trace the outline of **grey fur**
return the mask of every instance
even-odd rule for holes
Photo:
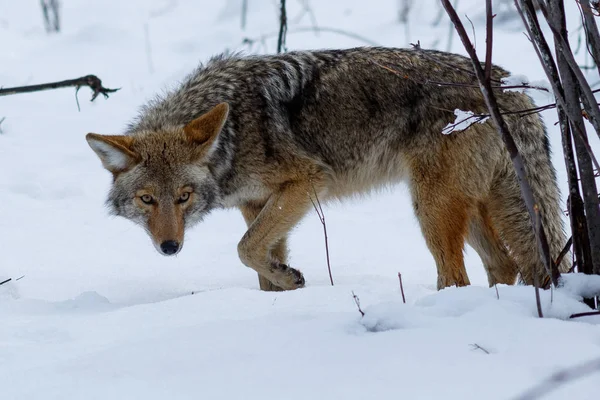
[[[425,222],[430,201],[420,189],[427,184],[442,203],[449,194],[458,191],[475,204],[486,202],[486,211],[508,249],[499,248],[496,255],[486,256],[489,246],[479,221],[472,219],[467,240],[481,253],[492,284],[498,281],[492,264],[499,263],[514,269],[515,262],[525,282],[530,283],[534,272],[543,276],[534,238],[511,162],[500,138],[490,122],[448,135],[441,134],[443,127],[454,120],[453,109],[487,112],[474,76],[434,62],[432,58],[470,70],[470,60],[458,55],[440,52],[382,48],[356,48],[344,50],[301,51],[269,56],[217,56],[188,76],[178,88],[144,106],[136,120],[128,126],[126,134],[143,139],[160,132],[179,132],[187,124],[221,102],[230,104],[229,116],[210,154],[200,165],[205,169],[202,179],[181,178],[187,169],[183,167],[169,167],[168,157],[137,167],[115,181],[109,203],[118,215],[139,219],[129,200],[132,187],[152,175],[163,174],[162,182],[174,178],[195,182],[201,198],[190,213],[190,226],[213,208],[264,203],[273,191],[273,177],[269,183],[263,177],[274,171],[295,171],[308,160],[327,182],[318,191],[322,200],[344,197],[402,181],[409,183],[416,211],[431,249],[437,239]],[[506,116],[508,124],[525,161],[534,196],[539,202],[553,257],[557,256],[565,242],[555,171],[551,165],[549,144],[543,124],[538,115],[521,116]],[[525,94],[497,91],[499,105],[504,111],[525,109],[534,106]],[[436,86],[430,80],[474,85],[470,87]],[[509,74],[496,66],[493,77],[499,79]],[[561,267],[562,272],[570,267],[566,258]],[[397,70],[396,75],[382,65]],[[285,185],[283,178],[277,185]]]

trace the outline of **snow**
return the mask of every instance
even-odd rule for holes
[[[592,298],[596,296],[600,293],[600,276],[594,275],[587,275],[580,273],[574,273],[570,274],[563,274],[559,283],[559,288],[579,298]]]
[[[0,137],[0,281],[14,279],[0,286],[0,399],[266,399],[392,399],[510,399],[563,368],[600,356],[599,317],[567,318],[574,313],[589,311],[567,288],[581,294],[582,283],[569,276],[550,302],[549,293],[541,293],[545,318],[537,318],[533,288],[501,286],[489,289],[481,262],[472,249],[466,248],[466,264],[472,286],[435,291],[436,270],[413,215],[405,186],[375,195],[325,207],[334,287],[329,285],[321,223],[316,213],[309,215],[291,236],[291,265],[303,270],[308,283],[305,289],[282,293],[260,293],[255,273],[241,265],[235,248],[245,229],[242,217],[233,211],[216,212],[186,236],[186,248],[175,258],[160,256],[143,230],[128,221],[109,217],[103,204],[111,179],[85,140],[85,133],[120,133],[142,103],[184,77],[198,63],[221,51],[273,52],[276,45],[277,3],[270,0],[249,0],[246,31],[240,30],[240,1],[63,1],[62,33],[46,35],[37,2],[0,0],[1,86],[6,87],[67,79],[94,73],[109,87],[122,90],[90,104],[87,88],[79,90],[80,113],[72,89],[0,97],[0,119],[5,116]],[[288,1],[289,30],[287,49],[349,47],[362,44],[357,38],[326,31],[295,31],[312,25],[312,15],[320,26],[348,31],[383,45],[406,46],[419,40],[422,46],[465,53],[459,40],[450,38],[447,20],[433,24],[439,5],[433,0],[414,2],[407,27],[396,22],[398,2],[391,0],[311,1],[312,14],[305,12],[302,1]],[[535,82],[546,79],[519,23],[504,19],[496,23],[494,61],[515,74],[523,74]],[[600,385],[596,374],[559,387],[544,399],[595,399]],[[562,192],[566,193],[566,177],[555,111],[544,112]],[[483,6],[479,0],[459,1],[459,14],[471,17],[478,38],[485,38]],[[578,26],[577,4],[567,1],[571,26]],[[396,273],[401,272],[408,304],[402,304]],[[547,104],[547,93],[530,91],[538,105]],[[359,296],[364,317],[357,311],[352,292]],[[485,54],[485,40],[477,40],[478,53]],[[598,137],[590,136],[592,148],[598,149]],[[256,39],[251,46],[242,44],[245,38]]]
[[[489,117],[476,114],[471,111],[464,111],[459,109],[455,109],[454,112],[456,118],[454,122],[448,124],[443,128],[442,133],[446,135],[459,131],[462,131],[468,128],[475,123],[485,123],[489,118]]]
[[[530,80],[527,76],[520,74],[512,74],[507,77],[501,80],[502,86],[522,86],[529,85]],[[504,91],[513,91],[523,93],[527,90],[523,87],[518,87],[514,88],[512,87],[504,89]]]

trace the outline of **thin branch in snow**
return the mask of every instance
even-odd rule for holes
[[[486,354],[490,354],[490,352],[481,346],[476,343],[471,344],[474,350],[480,350],[484,352]]]
[[[400,272],[398,272],[399,283],[402,297],[404,305],[405,303],[406,305],[406,301],[403,286],[402,277]]]
[[[352,291],[352,295],[355,303],[358,309],[358,310],[362,317],[364,317],[365,313],[363,311],[360,306],[360,300],[356,294]]]
[[[572,314],[569,318],[571,319],[588,316],[595,316],[600,315],[600,311],[590,311],[592,312],[587,312]]]

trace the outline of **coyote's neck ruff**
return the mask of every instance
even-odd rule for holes
[[[378,48],[360,48],[344,50],[293,52],[277,56],[217,57],[195,71],[175,90],[145,106],[124,135],[87,134],[88,142],[115,179],[107,202],[113,213],[136,221],[148,231],[159,252],[166,255],[176,254],[183,247],[184,229],[196,223],[215,207],[239,207],[249,228],[237,247],[242,262],[258,272],[262,290],[294,289],[305,285],[301,272],[287,266],[286,235],[311,208],[311,198],[340,198],[402,181],[409,185],[415,211],[427,244],[436,261],[439,287],[470,284],[463,263],[463,243],[468,242],[480,255],[491,283],[514,283],[519,272],[523,281],[532,283],[534,274],[544,275],[530,222],[511,163],[501,140],[489,122],[472,126],[465,131],[443,136],[442,129],[453,120],[454,109],[485,112],[485,104],[471,70],[470,61],[462,56],[441,52]],[[555,173],[550,161],[549,146],[543,125],[538,115],[506,116],[507,122],[524,158],[533,192],[540,205],[552,256],[557,256],[565,243]],[[531,109],[532,102],[524,93],[496,92],[502,110]],[[430,79],[467,85],[441,87],[430,83]],[[508,73],[495,67],[494,79],[506,77]],[[565,256],[561,270],[569,268]]]

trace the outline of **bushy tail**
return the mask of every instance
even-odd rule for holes
[[[539,213],[548,242],[553,262],[557,259],[567,240],[564,228],[563,213],[560,202],[560,196],[555,169],[552,164],[549,142],[545,128],[538,114],[524,117],[511,117],[507,121],[514,139],[524,161],[527,177],[533,193],[534,199],[539,207]],[[538,283],[548,282],[549,275],[541,260],[540,254],[531,221],[523,200],[512,162],[500,186],[500,190],[506,192],[498,194],[507,202],[505,206],[505,220],[501,229],[509,248],[520,270],[520,282],[527,284],[533,284],[535,274],[539,279]],[[563,259],[559,266],[559,272],[566,272],[571,268],[571,262],[568,254]],[[523,104],[516,107],[531,108],[531,102],[521,98]]]

